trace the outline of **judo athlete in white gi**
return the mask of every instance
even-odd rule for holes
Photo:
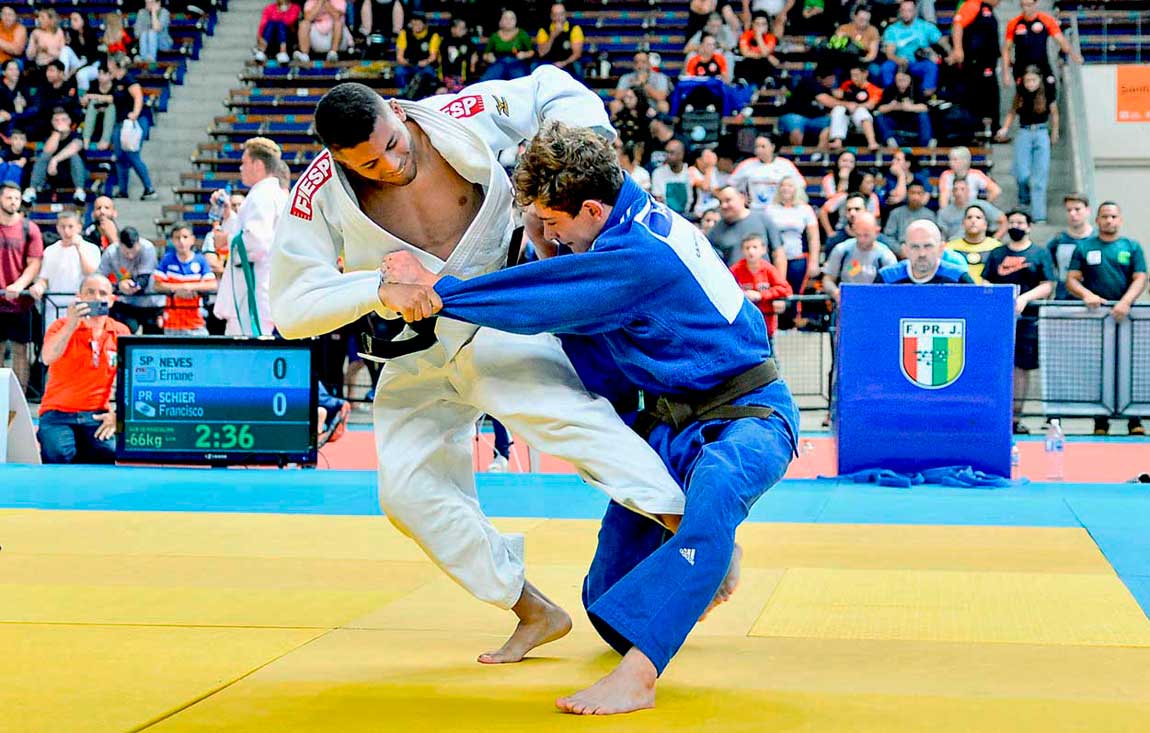
[[[384,260],[388,281],[418,285],[385,285],[380,298],[412,321],[434,313],[516,333],[559,332],[587,387],[620,403],[624,392],[642,390],[645,408],[635,422],[687,493],[686,506],[679,529],[672,538],[654,522],[611,503],[603,520],[597,552],[584,583],[583,600],[594,627],[624,657],[617,668],[593,686],[556,702],[563,711],[584,714],[620,713],[654,706],[656,681],[701,615],[730,592],[735,531],[759,497],[782,478],[795,452],[799,416],[787,386],[778,378],[762,318],[696,227],[641,190],[618,166],[611,146],[589,131],[552,124],[529,144],[514,176],[518,204],[533,208],[543,224],[542,237],[573,252],[467,280],[421,271],[414,259],[399,252]]]
[[[515,225],[510,180],[495,155],[532,137],[543,119],[558,119],[610,129],[601,100],[562,71],[543,66],[530,76],[510,82],[485,82],[464,89],[457,95],[412,102],[382,99],[366,85],[343,84],[333,88],[316,106],[316,132],[326,146],[297,182],[276,237],[272,259],[272,309],[279,331],[290,339],[324,334],[370,313],[396,318],[379,302],[380,262],[391,251],[410,252],[431,270],[466,279],[504,267]],[[392,524],[416,541],[442,569],[479,599],[516,612],[520,624],[502,649],[479,656],[483,663],[516,662],[530,649],[569,632],[570,617],[525,580],[523,558],[479,509],[472,467],[472,438],[477,417],[490,413],[535,448],[572,462],[583,478],[620,504],[676,525],[685,496],[652,450],[619,419],[609,402],[586,391],[556,337],[512,335],[444,318],[435,323],[436,341],[426,349],[388,359],[378,382],[373,414],[378,457],[380,503]],[[342,254],[345,272],[336,268]]]
[[[237,214],[230,216],[230,208],[225,206],[225,217],[221,223],[221,230],[229,243],[229,251],[213,311],[216,316],[226,321],[226,335],[271,336],[274,330],[269,297],[272,243],[289,195],[281,187],[275,174],[281,161],[280,148],[268,138],[253,138],[245,142],[240,171],[242,183],[250,188]],[[238,234],[242,239],[242,246],[234,241]],[[249,289],[249,277],[255,288]]]

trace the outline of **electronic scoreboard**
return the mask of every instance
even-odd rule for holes
[[[314,341],[197,337],[144,337],[120,337],[118,359],[116,458],[121,462],[215,464],[315,464],[316,458],[317,389],[315,376],[319,358]]]

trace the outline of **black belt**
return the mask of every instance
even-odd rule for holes
[[[776,381],[779,377],[776,364],[771,358],[731,378],[712,389],[682,398],[656,397],[650,405],[652,395],[643,395],[644,407],[633,427],[640,434],[646,436],[660,423],[667,424],[678,430],[696,421],[723,419],[738,419],[750,417],[769,418],[775,410],[767,406],[730,404],[735,400]]]
[[[435,326],[437,319],[433,317],[408,324],[415,333],[413,337],[406,339],[380,338],[372,332],[361,332],[362,351],[359,356],[375,361],[385,361],[426,350],[436,343]],[[524,227],[519,227],[514,230],[508,246],[506,266],[510,267],[518,263],[524,234]]]

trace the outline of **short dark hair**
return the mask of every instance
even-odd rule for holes
[[[127,226],[120,231],[119,240],[122,245],[130,248],[136,246],[140,240],[140,236],[137,229],[132,226]]]
[[[384,108],[383,98],[369,87],[360,83],[349,82],[336,85],[323,96],[317,105],[314,118],[315,134],[323,145],[330,148],[347,148],[356,146],[368,140]]]
[[[868,196],[858,191],[852,191],[844,198],[844,209],[846,203],[853,199],[861,200],[864,204],[864,208],[869,205],[869,200]]]
[[[1015,208],[1005,213],[1008,220],[1013,216],[1023,216],[1026,220],[1028,224],[1032,223],[1032,219],[1030,213],[1024,210]],[[980,208],[976,203],[973,207]]]
[[[1116,202],[1111,200],[1107,200],[1102,202],[1098,205],[1098,211],[1107,206],[1112,206],[1116,208],[1121,212],[1121,206]]]
[[[753,240],[759,241],[766,245],[766,238],[764,234],[752,232],[743,236],[740,241],[740,247]]]
[[[5,190],[10,189],[16,190],[18,192],[22,191],[18,183],[11,181],[3,181],[0,185],[0,194]]]
[[[67,109],[60,107],[56,107],[52,109],[51,116],[55,117],[53,116],[60,114],[68,115],[71,120],[71,116]]]
[[[515,170],[513,178],[517,203],[524,208],[534,202],[576,217],[586,200],[597,200],[609,204],[614,204],[623,185],[624,177],[612,145],[589,128],[570,127],[557,121],[546,125],[529,143]]]
[[[174,236],[177,231],[186,230],[194,234],[194,229],[187,221],[179,220],[172,225],[169,231],[169,236]]]
[[[66,66],[63,62],[58,59],[54,59],[47,64],[46,67],[53,68],[57,69],[59,72],[64,73],[66,72]]]
[[[1090,205],[1088,196],[1086,194],[1079,192],[1070,192],[1063,197],[1063,201],[1064,205],[1073,202],[1077,202],[1082,204],[1087,207]]]
[[[912,179],[907,185],[907,189],[917,187],[923,189],[925,193],[927,189],[927,185],[920,180]]]

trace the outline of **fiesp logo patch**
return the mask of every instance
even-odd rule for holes
[[[440,111],[457,119],[462,119],[471,117],[485,110],[483,99],[481,95],[467,95],[456,99],[443,106]]]
[[[315,194],[333,175],[333,165],[330,152],[325,149],[311,164],[299,180],[293,197],[290,214],[306,221],[311,221],[313,217],[313,198]]]

